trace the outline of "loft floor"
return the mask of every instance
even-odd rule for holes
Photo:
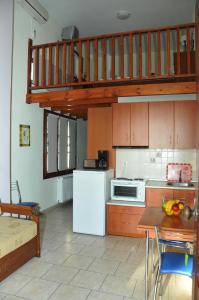
[[[34,258],[5,280],[0,285],[0,299],[7,300],[22,300],[26,299],[45,300],[47,299],[56,300],[140,300],[144,299],[144,266],[145,248],[144,239],[135,239],[131,238],[110,236],[100,237],[73,233],[72,228],[72,205],[70,203],[54,208],[41,217],[41,258]],[[187,300],[191,300],[191,286],[192,282],[189,278],[177,276],[171,276],[162,300],[171,300],[176,299]]]

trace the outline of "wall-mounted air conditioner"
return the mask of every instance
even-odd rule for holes
[[[20,0],[18,1],[23,8],[38,22],[41,24],[46,23],[48,20],[48,13],[46,9],[40,4],[38,0]]]

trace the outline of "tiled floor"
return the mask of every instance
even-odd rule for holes
[[[130,238],[109,236],[101,237],[78,234],[72,233],[72,206],[68,204],[63,206],[57,207],[51,210],[41,218],[41,258],[34,258],[5,280],[0,285],[0,300],[21,300],[25,299],[40,300],[106,300],[144,300],[144,278],[145,248],[144,239],[134,239]],[[172,276],[169,280],[164,295],[159,299],[168,300],[191,300],[191,279],[184,277],[179,277]]]

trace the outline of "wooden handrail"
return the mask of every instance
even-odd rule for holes
[[[196,75],[193,66],[194,53],[194,48],[192,40],[195,30],[195,23],[156,28],[137,30],[128,32],[100,35],[93,37],[80,38],[75,40],[67,41],[59,41],[52,43],[37,45],[32,45],[31,41],[29,42],[28,69],[28,94],[33,90],[40,89],[79,86],[88,86],[110,84],[137,81],[192,77]],[[185,36],[185,41],[183,45],[181,40]],[[187,66],[182,68],[183,63]]]
[[[182,24],[173,26],[161,27],[156,28],[144,29],[137,30],[125,32],[116,33],[100,35],[84,37],[78,39],[74,39],[73,42],[75,43],[81,41],[94,40],[98,39],[96,40],[107,38],[115,37],[119,37],[122,35],[136,34],[143,33],[154,32],[170,30],[174,30],[178,28],[180,29],[196,27],[196,24],[194,23],[189,23],[187,24]],[[37,45],[33,45],[32,48],[33,49],[44,47],[55,46],[58,44],[60,44],[60,45],[65,43],[70,44],[71,42],[72,41],[68,41],[64,40],[65,41],[60,41],[42,44]]]

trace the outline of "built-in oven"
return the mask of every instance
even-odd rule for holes
[[[145,181],[140,179],[139,180],[119,179],[113,179],[111,182],[111,199],[114,200],[126,201],[139,202],[145,202]]]

